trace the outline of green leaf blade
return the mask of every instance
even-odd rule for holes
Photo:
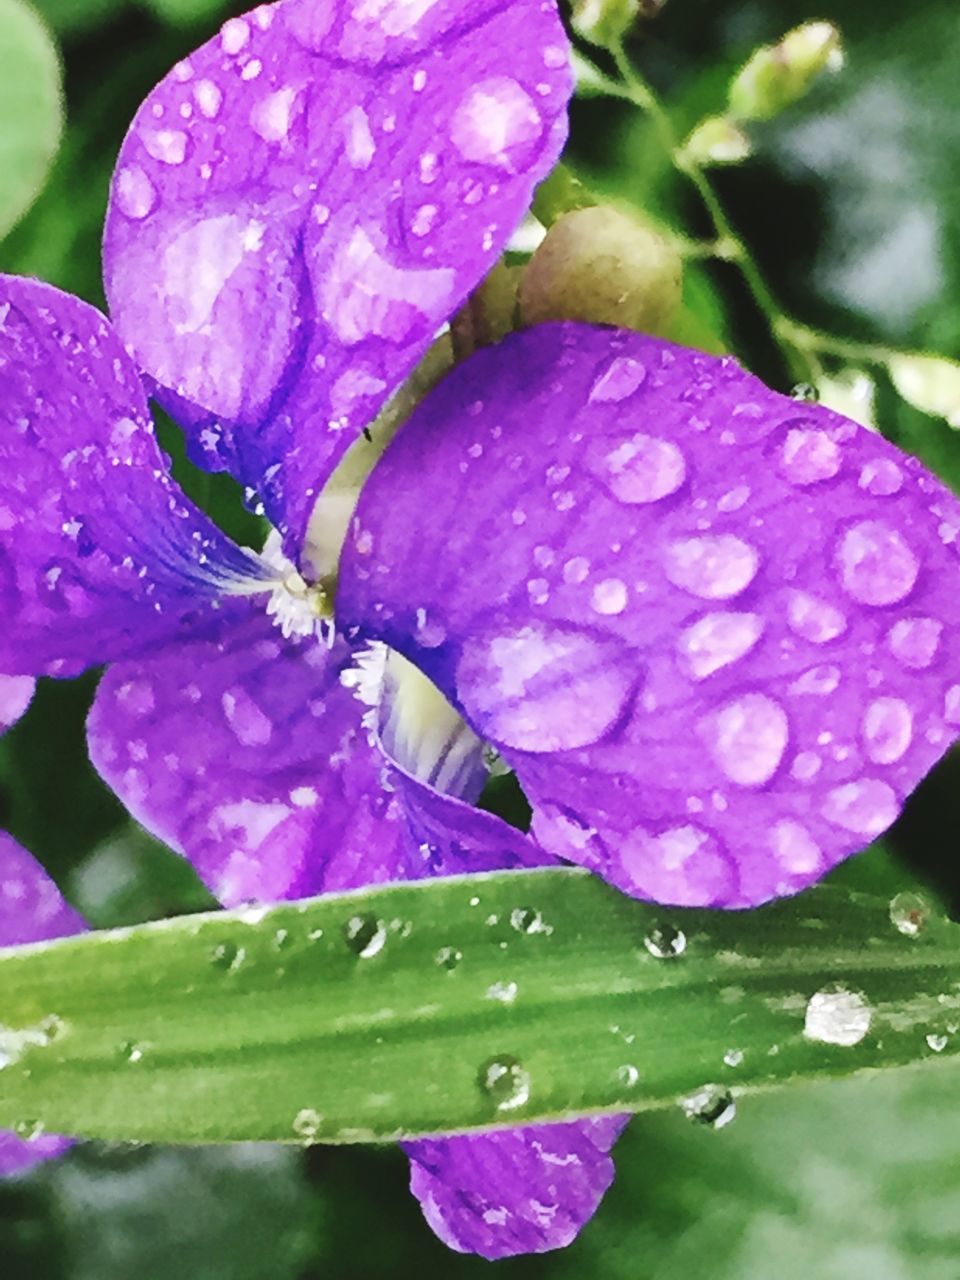
[[[46,1131],[117,1140],[192,1142],[253,1140],[388,1141],[405,1136],[540,1121],[599,1111],[663,1109],[711,1081],[739,1095],[795,1081],[946,1061],[960,1051],[960,984],[957,979],[960,927],[932,917],[918,937],[903,936],[890,921],[888,900],[829,887],[751,913],[666,910],[627,900],[578,870],[540,870],[391,886],[255,911],[197,916],[0,953],[0,1080],[0,1128],[40,1123]],[[853,1014],[841,1001],[838,1044],[805,1035],[810,996],[836,985],[850,995]],[[686,941],[680,955],[659,959],[644,942],[663,926],[683,931]]]

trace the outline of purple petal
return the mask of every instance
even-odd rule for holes
[[[563,1123],[526,1127],[498,1132],[403,1143],[411,1159],[411,1189],[421,1202],[428,1223],[446,1244],[457,1251],[476,1253],[490,1260],[519,1254],[542,1252],[567,1246],[594,1212],[615,1175],[609,1151],[630,1117],[606,1116]]]
[[[29,677],[0,675],[0,734],[6,732],[23,714],[29,705],[34,693],[35,681]]]
[[[189,505],[165,472],[166,462],[156,443],[136,368],[105,320],[95,309],[49,286],[29,280],[0,275],[0,612],[17,621],[0,635],[0,669],[10,673],[68,675],[111,658],[153,649],[188,621],[208,626],[219,591],[237,577],[255,578],[259,572],[255,561],[223,537],[201,512]]]
[[[105,285],[117,327],[175,416],[190,423],[198,461],[258,489],[292,556],[299,554],[314,495],[344,450],[416,363],[440,326],[493,264],[563,145],[571,83],[566,39],[554,4],[519,0],[498,9],[491,0],[450,0],[412,5],[288,0],[227,21],[220,34],[174,68],[140,107],[120,154],[105,231]]]
[[[86,927],[81,917],[66,904],[56,887],[36,861],[9,835],[0,830],[0,947],[28,944],[82,932]],[[10,1133],[0,1132],[0,1176],[17,1173],[38,1162],[60,1154],[70,1145],[70,1140],[56,1135],[39,1135],[28,1142]]]
[[[382,761],[361,724],[361,707],[339,679],[351,656],[344,647],[331,652],[316,641],[286,641],[259,610],[242,623],[225,627],[219,640],[199,640],[169,649],[153,661],[119,663],[110,668],[100,685],[88,724],[89,750],[96,769],[145,828],[188,857],[213,894],[228,907],[252,900],[271,901],[350,889],[394,879],[412,879],[422,875],[406,837],[392,793],[381,785]]]
[[[884,440],[824,408],[778,396],[734,363],[635,335],[561,324],[530,331],[477,355],[447,378],[405,426],[363,492],[341,565],[340,622],[397,648],[426,672],[515,768],[534,807],[534,835],[547,850],[596,870],[629,894],[666,903],[740,907],[799,890],[887,829],[911,790],[956,737],[960,723],[960,602],[957,553],[960,506],[939,482]]]

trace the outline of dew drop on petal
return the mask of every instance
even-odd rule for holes
[[[874,762],[880,764],[894,763],[904,755],[912,741],[913,723],[912,712],[906,702],[896,697],[888,696],[875,699],[869,704],[863,717],[862,732],[867,755]]]
[[[627,606],[628,594],[626,584],[618,578],[609,578],[598,582],[591,593],[591,607],[598,614],[610,616],[622,613]]]
[[[589,395],[589,403],[605,403],[622,401],[634,393],[646,381],[647,369],[641,362],[630,357],[619,356],[614,358],[594,382]]]
[[[221,45],[223,52],[230,56],[240,53],[249,41],[250,31],[248,23],[242,18],[231,18],[224,23],[221,29]]]
[[[770,780],[779,766],[786,748],[789,734],[789,725],[786,713],[781,705],[764,694],[750,692],[727,704],[703,723],[702,732],[716,762],[730,780],[742,786],[759,786]]]
[[[809,875],[819,868],[822,858],[822,851],[806,827],[793,819],[782,819],[771,827],[768,838],[770,848],[785,871],[792,875]]]
[[[280,143],[288,136],[292,118],[292,110],[297,94],[297,90],[289,86],[268,95],[254,105],[250,113],[250,125],[265,142]]]
[[[809,1000],[805,1009],[804,1034],[808,1040],[845,1047],[855,1046],[863,1040],[869,1031],[872,1019],[872,1011],[866,998],[861,992],[850,990],[840,985],[833,985],[816,992]]]
[[[228,724],[241,745],[251,747],[265,746],[271,740],[273,732],[273,723],[244,689],[238,686],[224,692],[221,699],[222,708]]]
[[[787,603],[787,620],[790,627],[794,632],[812,643],[819,644],[826,643],[839,636],[845,631],[847,624],[846,616],[838,609],[827,602],[800,591],[791,591]]]
[[[127,217],[134,220],[141,220],[149,216],[156,206],[157,200],[157,192],[151,180],[140,166],[131,165],[121,168],[117,173],[114,189],[118,208]]]
[[[748,586],[756,574],[759,562],[756,549],[732,533],[688,538],[675,541],[667,546],[664,564],[666,576],[676,586],[704,599],[728,599],[738,594]]]
[[[830,822],[854,834],[871,839],[879,835],[891,825],[898,813],[898,804],[896,794],[890,786],[881,780],[872,778],[863,778],[834,788],[828,792],[822,809],[823,815]]]
[[[495,166],[514,172],[522,167],[531,147],[538,142],[543,130],[543,120],[533,100],[515,80],[506,76],[494,76],[481,81],[470,89],[455,110],[451,126],[451,137],[456,148],[466,160]]]
[[[858,483],[860,488],[875,496],[890,496],[899,492],[903,484],[903,472],[894,460],[886,458],[878,458],[863,465],[859,476]]]
[[[720,612],[705,615],[685,630],[679,637],[678,648],[682,664],[689,675],[696,679],[703,679],[743,657],[754,647],[764,628],[764,620],[755,613]]]
[[[498,1055],[484,1064],[478,1074],[478,1080],[481,1090],[493,1103],[497,1111],[506,1112],[522,1107],[529,1100],[531,1084],[530,1075],[515,1058],[507,1055]]]
[[[895,623],[889,633],[888,642],[894,655],[903,666],[915,670],[923,670],[930,666],[937,654],[943,629],[942,624],[934,619],[926,617],[913,617],[902,619]]]
[[[682,1112],[690,1121],[715,1129],[719,1129],[732,1122],[736,1115],[736,1105],[730,1090],[721,1085],[707,1084],[681,1100],[680,1105]]]
[[[808,429],[794,428],[788,431],[781,448],[779,463],[780,472],[791,483],[801,486],[811,485],[834,477],[839,471],[841,464],[841,451],[839,445],[824,431],[818,428]]]
[[[188,138],[186,133],[181,130],[145,130],[141,136],[145,150],[154,160],[173,167],[182,164],[186,156]]]
[[[836,559],[841,585],[850,596],[861,603],[873,606],[881,606],[895,603],[907,597],[915,584],[919,570],[917,558],[898,531],[882,521],[868,520],[856,523],[843,534],[837,550]]]
[[[677,491],[683,483],[686,475],[686,464],[683,454],[672,442],[637,432],[604,456],[602,469],[596,468],[613,495],[623,503],[637,505],[655,502]]]
[[[223,97],[222,91],[215,81],[207,79],[202,79],[194,86],[193,94],[198,107],[202,115],[208,119],[215,119],[219,113],[222,105]]]

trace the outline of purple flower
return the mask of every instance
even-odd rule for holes
[[[29,677],[10,677],[0,675],[0,734],[6,732],[20,717],[26,710],[33,696],[35,681]]]
[[[35,860],[5,832],[0,831],[0,946],[21,945],[79,933],[85,929],[84,922],[65,902],[56,887]],[[0,1176],[21,1172],[35,1163],[60,1154],[70,1145],[69,1140],[55,1136],[34,1133],[27,1139],[0,1130]],[[20,1032],[0,1026],[0,1066],[5,1066],[26,1049],[49,1042],[57,1034],[55,1025],[48,1022]]]
[[[559,151],[569,84],[564,37],[551,4],[330,5],[290,0],[236,20],[161,83],[140,110],[120,156],[105,239],[106,283],[119,336],[95,310],[44,285],[0,276],[0,598],[18,626],[0,639],[0,671],[66,676],[108,661],[89,721],[93,762],[140,823],[187,856],[226,906],[457,872],[576,860],[634,896],[671,904],[746,907],[803,888],[885,829],[960,724],[955,592],[960,506],[917,462],[833,412],[774,394],[735,364],[630,333],[554,324],[512,338],[463,364],[416,410],[356,498],[378,448],[356,438],[494,260]],[[564,1245],[591,1214],[613,1175],[609,1153],[624,1116],[405,1143],[427,1220],[451,1246],[495,1257]],[[198,462],[226,469],[261,498],[276,529],[261,556],[233,545],[174,486],[151,430],[144,387],[183,422]],[[488,743],[515,769],[535,812],[530,836],[477,809]]]

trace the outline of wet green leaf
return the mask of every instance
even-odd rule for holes
[[[48,1130],[112,1139],[191,1141],[274,1139],[353,1142],[565,1116],[594,1109],[662,1109],[712,1083],[741,1096],[794,1081],[945,1060],[960,1051],[960,988],[955,979],[960,929],[931,910],[918,932],[883,898],[827,887],[751,913],[664,910],[628,900],[580,871],[550,870],[400,885],[284,906],[194,917],[4,953],[0,958],[0,1049],[5,1057],[0,1127],[39,1122]]]

